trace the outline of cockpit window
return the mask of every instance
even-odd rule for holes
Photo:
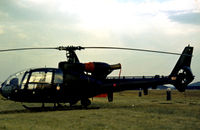
[[[63,83],[63,74],[62,70],[59,69],[55,71],[54,82],[55,84],[59,84]]]
[[[3,84],[2,82],[1,88],[1,92],[4,97],[9,98],[9,96],[12,92],[13,91],[16,89],[19,89],[20,88],[20,84],[22,79],[25,72],[26,71],[21,71],[23,72],[19,72],[15,74],[10,76]]]
[[[33,71],[30,76],[30,78],[28,82],[28,88],[26,89],[37,89],[35,88],[39,89],[42,89],[49,86],[52,82],[52,80],[53,72],[51,71]]]
[[[19,72],[15,74],[10,76],[3,84],[4,85],[8,86],[9,85],[17,87],[16,88],[20,86],[20,82],[22,79],[25,72],[26,71],[21,71],[23,72]]]
[[[25,73],[23,80],[20,82],[22,82],[21,85],[21,89],[24,89],[25,85],[27,82],[29,75],[28,71],[27,73]]]
[[[32,72],[31,75],[29,82],[30,83],[51,83],[52,79],[52,74],[54,73],[50,72],[38,71],[40,72]]]

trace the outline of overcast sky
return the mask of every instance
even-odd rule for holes
[[[195,81],[200,81],[200,1],[196,0],[0,0],[0,49],[27,47],[56,47],[61,45],[100,46],[112,46],[151,49],[181,53],[185,46],[189,44],[194,47],[194,55],[192,63],[192,68],[193,72],[196,77]],[[98,61],[104,61],[112,64],[117,63],[122,63],[122,75],[168,75],[173,68],[179,56],[160,54],[156,54],[140,52],[121,51],[111,50],[84,50],[77,53],[81,62]],[[45,51],[32,51],[10,52],[0,54],[0,81],[4,80],[10,75],[25,68],[36,67],[57,67],[58,62],[65,60],[65,52],[59,52],[55,50]],[[118,71],[112,74],[118,74]]]

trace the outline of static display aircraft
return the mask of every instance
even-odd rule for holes
[[[67,61],[60,62],[58,65],[58,68],[41,68],[31,69],[11,75],[6,81],[1,84],[0,90],[0,94],[6,99],[15,101],[19,102],[36,103],[42,103],[44,108],[44,103],[54,103],[54,108],[58,107],[60,103],[69,103],[71,107],[79,101],[81,101],[82,106],[86,107],[91,104],[90,98],[94,97],[100,94],[107,94],[108,101],[113,101],[113,92],[117,92],[127,90],[133,90],[138,88],[142,88],[147,94],[147,89],[150,87],[156,88],[156,86],[166,84],[172,84],[181,92],[185,91],[185,89],[189,83],[193,81],[194,77],[190,67],[192,56],[193,51],[193,47],[188,46],[183,50],[182,54],[168,52],[149,50],[129,48],[109,47],[91,47],[69,46],[65,47],[61,46],[60,47],[50,48],[24,48],[12,49],[0,50],[0,52],[17,51],[23,50],[46,49],[54,49],[63,50],[67,52]],[[119,49],[128,50],[143,51],[169,54],[180,55],[180,56],[176,64],[171,73],[167,76],[157,76],[149,78],[131,78],[127,77],[119,78],[108,78],[108,75],[113,71],[121,68],[121,64],[110,65],[106,63],[102,62],[95,62],[81,63],[78,58],[75,52],[77,50],[81,50],[84,49]]]

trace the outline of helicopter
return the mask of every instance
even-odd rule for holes
[[[25,50],[44,49],[56,49],[62,51],[66,51],[67,60],[58,63],[58,68],[38,68],[25,70],[12,75],[6,80],[1,84],[0,90],[0,94],[6,99],[18,102],[31,103],[42,103],[42,107],[46,107],[43,105],[46,103],[53,103],[55,108],[59,107],[59,103],[69,103],[71,107],[80,101],[82,106],[85,107],[89,106],[92,100],[89,99],[101,94],[107,94],[108,101],[111,102],[113,101],[113,93],[122,91],[127,90],[142,89],[144,90],[144,94],[148,94],[148,88],[150,87],[155,88],[159,85],[170,84],[175,86],[180,92],[184,92],[188,84],[192,82],[194,78],[194,76],[190,68],[193,50],[193,47],[188,45],[184,49],[182,53],[176,53],[150,50],[130,48],[112,47],[92,47],[70,46],[49,47],[31,48],[23,48],[0,50],[0,52],[17,51]],[[115,64],[111,65],[107,63],[103,62],[95,62],[81,63],[76,55],[75,51],[84,49],[114,49],[123,50],[142,51],[167,54],[180,55],[180,56],[175,66],[172,70],[168,76],[156,76],[149,78],[144,77],[142,78],[132,78],[124,76],[123,78],[108,78],[108,76],[112,71],[121,69],[121,64]],[[28,108],[27,105],[23,107]]]

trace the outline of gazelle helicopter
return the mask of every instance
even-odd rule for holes
[[[70,46],[63,47],[63,46],[58,47],[30,48],[23,48],[0,50],[0,52],[18,51],[23,50],[46,49],[54,49],[66,51],[67,61],[63,61],[58,64],[58,68],[41,68],[31,69],[11,75],[6,81],[1,84],[0,90],[0,94],[6,99],[15,101],[19,102],[36,103],[42,103],[44,108],[44,103],[54,103],[54,108],[58,107],[60,103],[69,103],[71,107],[79,101],[81,101],[82,106],[86,107],[91,104],[90,98],[94,97],[100,94],[107,94],[108,100],[109,102],[113,101],[113,92],[117,92],[127,90],[133,90],[138,88],[142,88],[146,94],[149,87],[157,88],[155,86],[166,84],[172,84],[181,92],[185,91],[185,89],[189,83],[193,81],[194,77],[190,67],[192,56],[193,51],[193,47],[188,45],[181,54],[168,52],[150,50],[129,48],[111,47],[92,47]],[[82,50],[84,49],[119,49],[126,50],[143,51],[161,53],[169,54],[180,55],[180,56],[176,64],[171,73],[167,76],[156,76],[152,78],[131,78],[127,77],[119,78],[108,78],[108,75],[113,71],[121,68],[121,64],[110,65],[106,63],[102,62],[95,62],[81,63],[78,58],[75,52],[77,50]]]

